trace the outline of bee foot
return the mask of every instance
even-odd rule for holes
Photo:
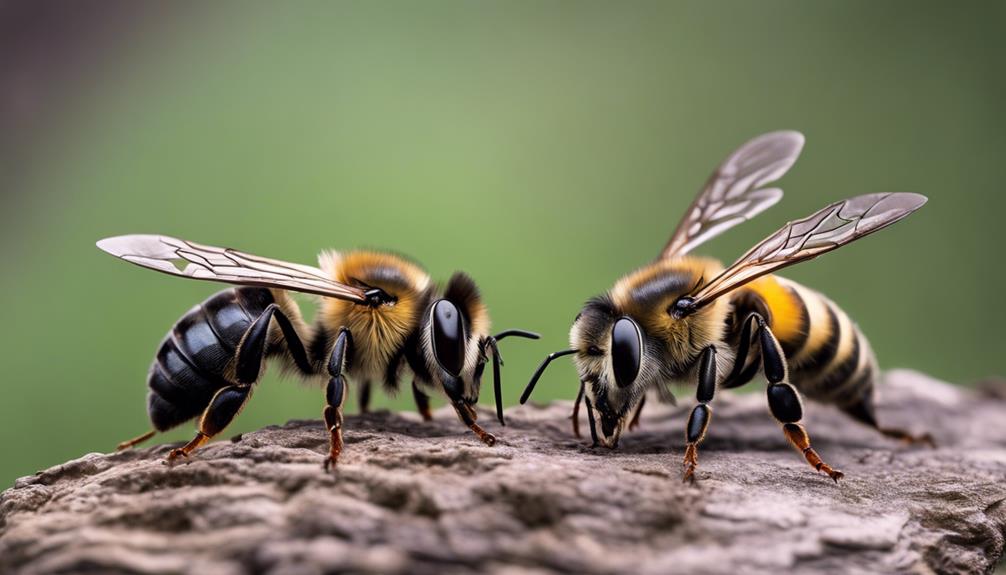
[[[171,466],[177,463],[181,459],[188,459],[189,455],[183,448],[177,448],[170,451],[164,463]]]
[[[332,472],[334,473],[338,471],[338,467],[337,466],[339,454],[337,453],[333,453],[324,458],[323,465],[323,469],[327,472]]]
[[[689,443],[686,447],[683,464],[684,468],[682,476],[682,481],[686,483],[690,483],[694,484],[695,480],[695,472],[698,466],[697,453],[697,446],[693,443]]]
[[[689,484],[695,484],[696,480],[695,475],[695,471],[698,466],[692,465],[686,465],[682,475],[682,482]]]

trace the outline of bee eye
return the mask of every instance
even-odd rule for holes
[[[448,300],[440,300],[433,307],[431,325],[433,350],[435,358],[442,368],[455,377],[459,377],[464,365],[465,351],[465,339],[463,318],[457,307]]]
[[[604,354],[603,350],[596,346],[592,345],[587,348],[587,354],[591,356],[600,356]]]
[[[642,335],[637,325],[631,318],[623,317],[616,321],[613,327],[611,339],[612,343],[611,348],[612,365],[616,382],[619,387],[624,387],[633,383],[638,375],[641,363]]]

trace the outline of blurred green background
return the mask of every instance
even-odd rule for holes
[[[846,196],[877,191],[918,191],[931,197],[928,207],[888,231],[784,274],[826,292],[862,324],[885,367],[907,366],[962,384],[1004,371],[1003,232],[1006,75],[1006,4],[999,2],[772,2],[422,2],[169,5],[101,29],[99,51],[76,50],[69,79],[45,101],[40,128],[9,134],[1,216],[5,329],[0,330],[0,430],[4,439],[0,484],[84,453],[111,450],[117,442],[149,429],[144,407],[145,377],[154,350],[173,322],[219,286],[174,279],[118,262],[94,249],[95,239],[125,233],[153,231],[309,264],[321,248],[382,247],[409,253],[441,281],[460,268],[479,281],[497,328],[519,327],[543,332],[542,342],[506,341],[505,396],[513,404],[541,356],[565,346],[569,324],[582,302],[656,255],[691,198],[717,163],[744,140],[766,131],[797,128],[808,136],[803,157],[782,181],[786,199],[761,217],[708,244],[701,252],[730,260],[785,222]],[[322,413],[323,392],[269,375],[227,435]],[[535,398],[572,398],[577,387],[573,367],[566,361],[549,370]],[[394,398],[376,397],[377,406],[412,409],[408,392]],[[186,426],[156,441],[188,439],[193,429]]]

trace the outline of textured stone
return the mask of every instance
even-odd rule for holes
[[[569,402],[511,409],[497,447],[485,447],[443,409],[430,424],[411,414],[380,413],[347,417],[347,448],[336,476],[320,469],[327,438],[320,421],[294,421],[209,445],[187,463],[165,467],[166,445],[109,455],[92,454],[22,479],[0,496],[0,572],[271,573],[309,574],[340,571],[375,573],[552,572],[613,573],[923,572],[970,573],[991,571],[1002,553],[1006,526],[1006,396],[1000,386],[968,391],[907,371],[896,371],[881,389],[879,414],[886,424],[933,432],[940,448],[907,447],[882,437],[828,407],[808,405],[805,421],[818,452],[847,475],[839,486],[814,471],[789,446],[768,412],[763,393],[719,394],[694,486],[679,481],[687,408],[649,403],[640,429],[624,436],[619,450],[592,449],[572,436],[568,422]]]

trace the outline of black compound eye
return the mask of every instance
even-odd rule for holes
[[[616,384],[620,387],[626,387],[634,382],[638,374],[641,363],[641,351],[642,343],[641,333],[636,323],[628,317],[623,317],[616,321],[613,327],[611,350],[612,363]]]
[[[440,300],[433,307],[431,331],[434,355],[440,366],[453,376],[459,377],[464,365],[465,351],[465,339],[463,318],[457,307],[448,300]]]

